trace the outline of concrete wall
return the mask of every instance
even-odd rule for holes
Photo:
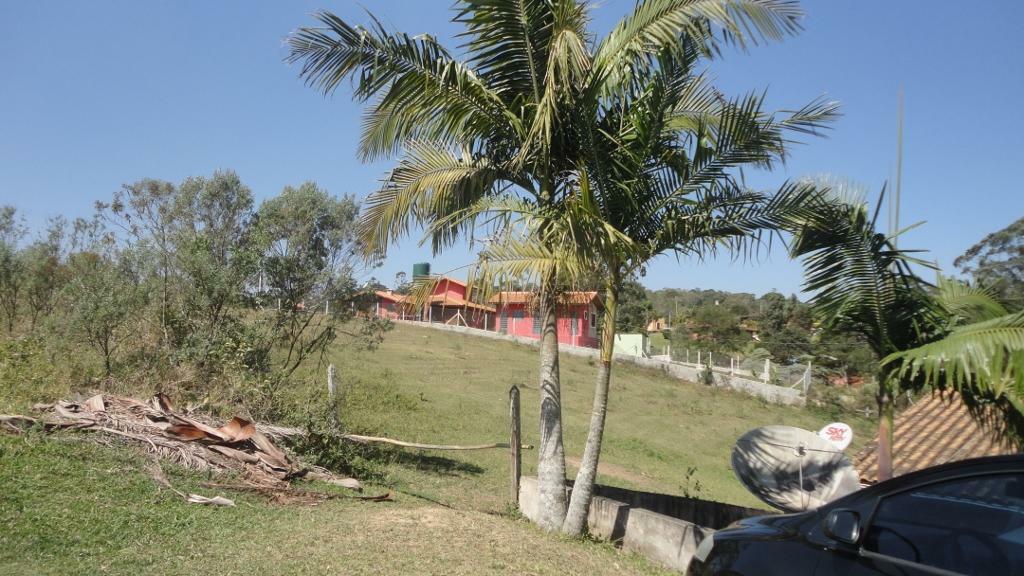
[[[590,533],[597,537],[619,543],[623,549],[638,553],[667,568],[685,572],[697,547],[703,539],[714,532],[714,528],[702,525],[699,520],[713,522],[719,528],[739,519],[765,513],[762,511],[702,500],[598,486],[590,507],[588,523]],[[536,478],[524,476],[520,481],[519,507],[522,514],[534,522],[537,518],[539,501]],[[643,504],[666,511],[670,510],[682,517],[676,517],[641,507]],[[609,493],[617,495],[623,499],[608,497]]]
[[[787,405],[804,405],[805,399],[800,390],[767,384],[760,381],[744,378],[740,375],[730,374],[729,370],[716,368],[713,372],[714,384],[759,397],[769,402]],[[678,362],[668,362],[660,359],[644,358],[623,354],[614,354],[614,360],[620,362],[630,362],[639,366],[661,371],[673,377],[691,382],[699,382],[703,366]],[[410,321],[395,320],[412,325],[450,331],[470,335],[514,342],[531,346],[538,346],[538,341],[531,337],[520,336],[457,326]],[[560,344],[559,349],[561,353],[597,359],[598,349]]]

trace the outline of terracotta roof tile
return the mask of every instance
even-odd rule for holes
[[[935,393],[921,399],[896,417],[894,429],[893,464],[893,475],[896,476],[944,463],[977,457],[1017,453],[1014,447],[998,438],[996,434],[975,420],[957,393]],[[877,436],[855,456],[854,463],[863,483],[871,484],[877,482]]]

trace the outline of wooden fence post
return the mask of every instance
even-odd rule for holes
[[[510,490],[511,500],[517,507],[519,502],[519,489],[521,473],[521,461],[520,394],[518,387],[514,385],[509,389],[510,413],[510,437],[509,444],[511,464],[510,479]]]

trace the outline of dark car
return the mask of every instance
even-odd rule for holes
[[[938,466],[899,477],[865,488],[811,512],[748,518],[718,532],[701,542],[689,567],[690,576],[859,575],[1024,575],[1024,454],[975,459]]]

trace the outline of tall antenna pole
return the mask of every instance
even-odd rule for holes
[[[899,229],[902,170],[903,148],[904,97],[903,88],[901,84],[898,93],[897,143],[897,156],[895,184],[893,194],[890,198],[892,206],[891,215],[891,235],[895,236]],[[894,237],[893,242],[894,248],[898,240]]]

